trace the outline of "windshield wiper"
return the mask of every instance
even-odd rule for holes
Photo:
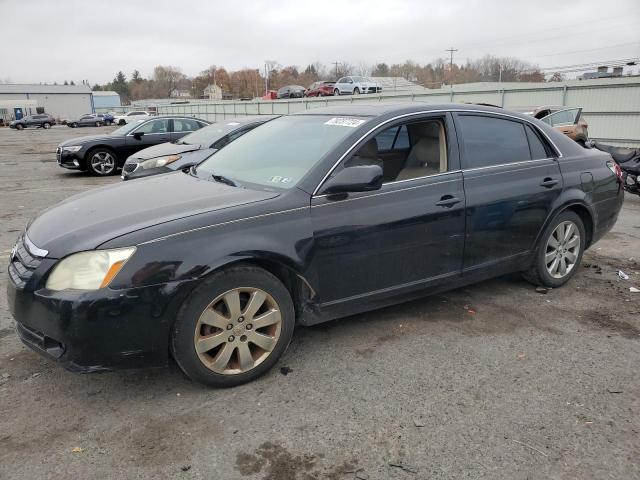
[[[211,175],[211,178],[217,182],[226,184],[234,187],[238,187],[240,186],[238,183],[231,179],[222,175],[219,175],[215,173]]]

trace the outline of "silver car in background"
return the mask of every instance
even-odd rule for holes
[[[346,76],[339,79],[334,86],[334,95],[354,94],[354,95],[370,93],[378,93],[382,91],[381,85],[377,82],[369,78],[361,76]]]

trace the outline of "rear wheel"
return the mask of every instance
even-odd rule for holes
[[[353,94],[355,95],[359,95],[360,93],[360,91],[358,87],[357,87],[353,90]]]
[[[51,128],[51,124],[48,122],[44,122],[46,123],[43,123],[42,127],[45,129],[47,129]]]
[[[97,127],[101,127],[102,125],[102,123],[98,121],[99,122],[95,122],[95,126]]]
[[[112,123],[111,120],[106,120],[105,123],[106,126],[111,126]]]
[[[87,152],[86,163],[87,168],[93,175],[102,176],[106,176],[115,174],[117,169],[117,159],[115,154],[112,150],[104,148],[97,148]]]
[[[71,126],[72,128],[76,128],[78,127],[78,123],[77,122],[73,122],[72,124],[71,122]]]
[[[340,95],[340,91],[338,89],[334,89],[334,96],[338,96]]]
[[[121,120],[123,119],[119,120],[118,125],[120,125],[121,126],[126,124],[125,120]]]
[[[531,268],[523,274],[526,279],[536,285],[541,285],[554,288],[564,285],[576,272],[580,264],[586,243],[586,234],[584,224],[580,217],[572,211],[565,211],[556,217],[545,230],[537,250],[534,262]]]
[[[277,278],[265,270],[248,265],[233,267],[220,271],[203,282],[184,303],[180,311],[172,332],[171,347],[174,358],[185,374],[195,381],[214,387],[230,387],[253,380],[268,371],[285,351],[292,337],[295,318],[293,304],[289,292]]]
[[[25,127],[21,124],[16,124],[15,128],[17,129],[15,130],[23,130],[24,128]]]

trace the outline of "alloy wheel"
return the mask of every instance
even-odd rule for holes
[[[199,358],[206,367],[219,374],[231,375],[247,372],[259,365],[269,356],[277,344],[282,328],[282,316],[280,308],[272,296],[260,289],[249,287],[240,287],[228,291],[218,296],[204,309],[197,322],[194,337],[194,347]]]
[[[576,264],[581,249],[580,231],[574,222],[570,221],[563,221],[554,229],[547,242],[544,260],[548,273],[555,278],[563,278],[572,271]]]
[[[108,175],[112,173],[115,168],[115,159],[109,152],[103,151],[98,151],[92,155],[91,160],[90,160],[93,171],[101,175]]]

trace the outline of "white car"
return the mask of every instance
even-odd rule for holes
[[[147,117],[151,116],[151,114],[145,111],[131,111],[124,114],[114,116],[113,123],[117,125],[123,125],[130,122],[143,119]]]
[[[338,79],[334,86],[334,95],[353,94],[355,95],[369,93],[378,93],[382,91],[382,88],[380,84],[369,78],[360,76],[348,76]]]

